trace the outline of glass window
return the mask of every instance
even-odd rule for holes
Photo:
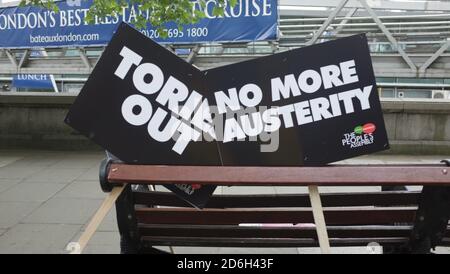
[[[421,89],[403,88],[399,88],[397,91],[397,97],[400,98],[415,98],[422,99],[431,98],[431,90],[425,89]]]
[[[380,93],[380,97],[385,98],[394,98],[395,96],[395,90],[392,88],[380,88],[381,92]]]
[[[436,78],[437,79],[429,78],[428,79],[422,78],[398,78],[398,83],[410,83],[427,84],[442,84],[444,80],[440,79]]]

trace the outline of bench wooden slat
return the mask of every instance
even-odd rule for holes
[[[207,225],[230,224],[253,223],[314,223],[314,219],[310,210],[303,209],[289,210],[280,210],[274,209],[270,210],[254,209],[208,209],[198,210],[194,209],[166,208],[136,208],[136,216],[139,223],[168,224],[198,224]],[[369,225],[397,223],[412,223],[416,212],[416,208],[370,208],[358,209],[351,208],[339,210],[324,210],[325,219],[328,225],[340,225],[344,224],[351,225]]]
[[[139,224],[138,226],[141,236],[164,236],[187,237],[232,237],[245,238],[245,237],[254,238],[317,238],[317,233],[314,227],[247,227],[228,225],[170,225],[158,224],[154,225],[146,224]],[[327,226],[329,237],[339,238],[382,237],[409,237],[413,226],[391,226]],[[450,237],[450,229],[446,232]]]
[[[416,205],[421,192],[409,191],[395,191],[389,192],[385,191],[383,192],[338,193],[325,193],[321,194],[322,203],[324,207],[355,206],[395,206]],[[310,200],[308,194],[286,194],[266,195],[214,195],[205,207],[210,208],[245,208],[280,207],[310,207]],[[150,206],[158,205],[160,206],[183,207],[193,207],[175,195],[176,194],[165,192],[144,192],[138,191],[134,193],[135,203]]]
[[[138,224],[138,228],[141,236],[166,236],[189,237],[238,237],[271,238],[279,237],[286,238],[317,238],[317,233],[314,227],[284,227],[276,226],[256,227],[229,225],[178,225],[156,224]],[[330,237],[338,238],[375,237],[410,237],[413,226],[405,225],[385,225],[383,226],[327,226],[327,230]],[[444,236],[450,238],[450,225]]]
[[[448,168],[443,165],[427,166],[346,166],[306,167],[240,167],[218,166],[172,166],[138,165],[112,164],[108,176],[108,181],[112,183],[128,183],[151,184],[156,182],[159,184],[190,183],[220,185],[269,185],[304,186],[311,185],[332,186],[347,185],[345,186],[363,185],[450,185],[450,172],[445,172]]]
[[[160,245],[177,246],[190,246],[213,247],[305,247],[318,246],[318,240],[307,238],[300,239],[292,238],[237,238],[193,237],[158,237],[146,236],[141,238],[149,244],[156,246]],[[375,242],[381,244],[403,244],[407,242],[409,238],[407,237],[396,237],[388,238],[376,237],[374,238],[348,238],[344,239],[336,238],[330,238],[330,244],[333,246],[364,246],[372,242]]]

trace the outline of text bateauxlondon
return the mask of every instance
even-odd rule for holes
[[[89,9],[87,8],[78,8],[74,7],[73,9],[61,10],[56,14],[54,11],[42,10],[38,12],[31,12],[23,13],[19,12],[10,14],[4,13],[0,13],[0,30],[31,29],[41,28],[70,27],[84,25],[88,25],[85,19]],[[215,0],[206,0],[205,16],[209,19],[219,19],[223,17],[235,18],[240,17],[247,17],[268,16],[272,15],[272,0],[238,0],[236,7],[226,7],[225,11],[223,16],[217,16],[213,15],[212,10],[216,4]],[[124,6],[120,15],[114,16],[108,16],[104,18],[95,18],[95,25],[107,24],[116,24],[122,21],[129,23],[135,23],[138,15],[143,14],[147,19],[150,15],[151,11],[140,11],[138,6]],[[193,1],[193,10],[197,10],[201,8],[197,1]]]

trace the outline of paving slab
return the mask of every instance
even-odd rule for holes
[[[68,242],[80,229],[80,225],[54,224],[19,224],[0,236],[0,253],[9,254],[45,254],[49,253],[56,254],[64,253],[65,248]]]
[[[98,181],[81,181],[77,180],[73,182],[68,184],[63,190],[58,193],[55,197],[60,198],[69,198],[90,199],[104,199],[108,195],[101,190],[100,185]]]
[[[37,182],[60,183],[67,184],[74,181],[84,173],[88,170],[84,168],[58,168],[48,167],[40,170],[32,176],[27,176],[27,179],[23,182],[30,183]]]
[[[165,252],[172,253],[171,249],[169,248],[171,247],[165,246],[152,246],[155,248]],[[212,254],[214,254],[213,252]]]
[[[100,225],[97,230],[97,232],[114,232],[118,234],[119,234],[118,226],[117,222],[116,213],[115,207],[109,211],[105,218]],[[82,227],[82,231],[84,231],[88,224],[87,223]]]
[[[108,214],[105,218],[101,224],[98,229],[98,231],[109,232],[114,232],[118,234],[119,232],[117,221],[115,206]]]
[[[52,198],[46,202],[21,222],[26,223],[35,223],[58,224],[78,224],[82,225],[88,222],[100,205],[103,200],[84,199],[56,198]]]
[[[450,254],[450,247],[436,247],[436,250],[434,251],[433,252],[437,254]]]
[[[49,167],[54,164],[61,160],[63,156],[57,155],[28,155],[30,156],[25,156],[23,157],[19,160],[12,163],[11,166],[16,167],[22,168],[35,167],[43,167],[41,168]]]
[[[322,193],[338,193],[357,192],[374,192],[381,191],[381,186],[355,186],[357,187],[351,186],[350,187],[344,186],[338,186],[334,187],[319,187],[319,192]]]
[[[372,247],[331,247],[331,254],[382,254],[382,247],[380,246],[376,246]],[[321,251],[319,247],[315,248],[297,248],[298,254],[321,254]]]
[[[274,187],[270,186],[267,187],[263,186],[258,187],[240,186],[226,186],[222,188],[222,193],[225,195],[235,195],[252,193],[255,194],[272,194],[276,193]]]
[[[174,253],[175,254],[218,254],[220,248],[216,247],[173,247]],[[167,247],[163,248],[158,248],[165,251],[170,252],[169,248]]]
[[[1,193],[7,190],[16,185],[23,180],[19,179],[0,179],[0,193]]]
[[[222,195],[224,194],[223,192],[223,188],[225,187],[221,186],[217,186],[214,192],[213,191],[213,195]]]
[[[298,254],[297,248],[219,248],[218,253],[223,254]]]
[[[170,190],[169,190],[165,187],[161,185],[156,185],[155,188],[156,191],[166,192],[170,192]]]
[[[119,233],[115,232],[105,232],[97,231],[91,239],[82,254],[120,254],[120,237]],[[78,241],[81,234],[79,232],[71,241]]]
[[[275,193],[278,194],[307,194],[308,192],[308,187],[277,187],[279,186],[275,187]]]
[[[80,176],[77,180],[82,181],[98,181],[99,179],[99,171],[100,161],[98,162]]]
[[[78,157],[72,157],[64,159],[61,160],[55,163],[51,166],[52,168],[71,169],[71,168],[80,169],[89,169],[93,167],[98,165],[102,159],[99,157],[90,157],[86,156],[83,160]]]
[[[13,165],[7,165],[9,166],[1,167],[0,170],[0,179],[24,179],[28,178],[37,173],[42,171],[42,167],[33,166],[23,167],[17,167]]]
[[[9,228],[15,225],[40,206],[40,203],[34,202],[0,202],[0,228],[2,229]]]
[[[7,202],[44,202],[51,198],[60,190],[66,186],[62,184],[40,183],[19,183],[5,191],[0,194],[0,201]]]
[[[1,156],[0,154],[0,167],[4,167],[9,165],[21,159],[22,159],[22,157],[8,156]]]

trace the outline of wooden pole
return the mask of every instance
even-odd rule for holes
[[[308,186],[309,193],[313,214],[315,224],[319,242],[320,247],[323,254],[329,254],[331,253],[328,235],[324,216],[323,211],[321,200],[318,188],[319,186],[313,185]]]
[[[123,185],[118,187],[114,187],[107,197],[105,199],[100,207],[90,221],[88,225],[83,233],[77,242],[70,242],[65,250],[70,251],[70,254],[81,254],[87,245],[89,241],[96,231],[101,223],[104,219],[110,210],[114,205],[115,202],[120,195],[123,191],[126,185]]]

